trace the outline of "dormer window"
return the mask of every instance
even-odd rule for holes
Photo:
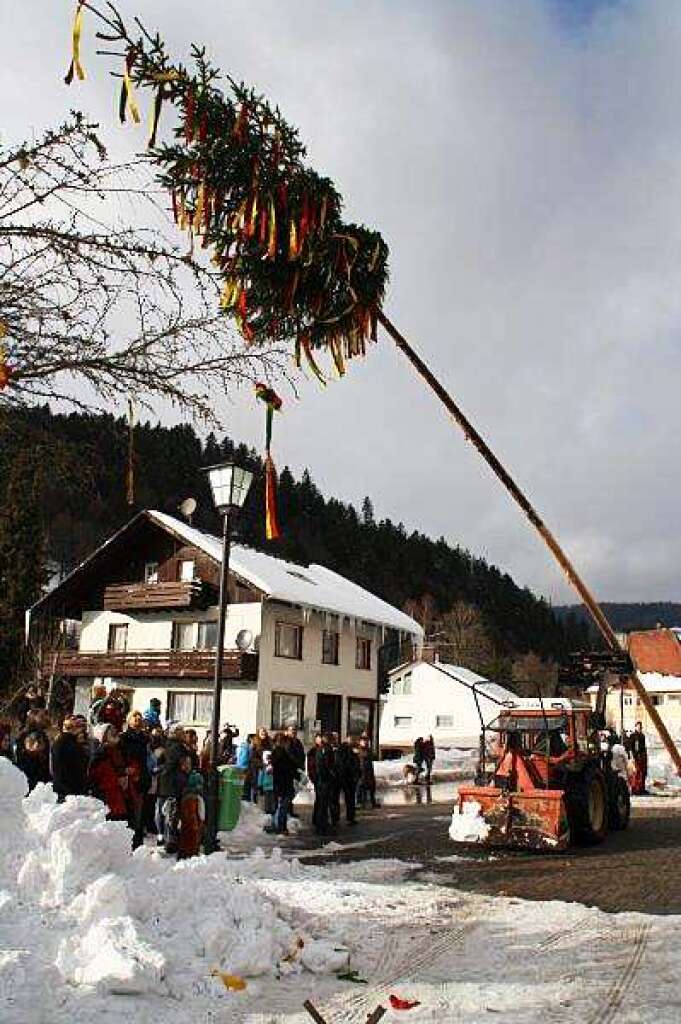
[[[149,584],[158,583],[159,579],[159,563],[155,561],[145,563],[144,575],[145,583]]]
[[[179,561],[178,572],[178,577],[180,581],[187,582],[192,582],[195,578],[195,559],[183,559]]]

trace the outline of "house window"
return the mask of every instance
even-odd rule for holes
[[[351,736],[360,736],[365,732],[372,736],[373,730],[373,701],[369,700],[349,698],[348,703],[348,712],[347,733]]]
[[[681,702],[681,694],[667,694],[666,699],[666,703],[677,703]]]
[[[394,716],[393,722],[395,728],[409,728],[412,723],[412,718],[409,716]]]
[[[452,728],[454,725],[454,719],[453,715],[436,715],[436,728]]]
[[[180,651],[193,650],[195,646],[195,622],[174,622],[172,628],[172,635],[171,646],[173,650]]]
[[[201,650],[212,650],[216,649],[217,645],[218,623],[214,621],[207,621],[198,623],[198,636],[197,647]]]
[[[275,730],[284,729],[291,725],[297,725],[299,729],[303,727],[304,705],[304,696],[277,692],[272,693],[272,705],[271,728]]]
[[[358,637],[356,649],[356,669],[371,669],[371,640],[368,638]]]
[[[335,665],[339,665],[339,634],[336,632],[324,630],[322,637],[322,663],[326,664]]]
[[[189,560],[183,560],[185,559],[179,561],[178,570],[178,577],[180,581],[189,582],[193,581],[195,578],[195,562],[193,559]]]
[[[628,694],[625,694],[623,700],[624,706],[631,707],[633,704],[633,699],[632,695]]]
[[[108,637],[108,652],[125,652],[127,648],[128,628],[128,624],[117,624],[109,626]]]
[[[393,695],[412,695],[412,687],[411,672],[407,672],[404,676],[401,676],[394,680],[392,687],[392,691]]]
[[[651,694],[650,697],[651,703],[655,706],[660,706],[663,702],[663,695],[659,694]]]
[[[213,703],[213,694],[205,692],[169,692],[168,697],[168,720],[183,723],[191,723],[199,725],[207,725],[211,722]]]
[[[302,627],[288,623],[282,622],[276,623],[275,642],[275,656],[301,660],[302,656]]]
[[[159,563],[155,561],[145,563],[144,576],[145,582],[149,584],[157,583],[159,580]]]

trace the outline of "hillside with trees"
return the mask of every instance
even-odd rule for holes
[[[660,625],[667,627],[681,627],[681,603],[673,602],[603,602],[601,606],[615,630],[626,632],[653,629]],[[581,605],[571,605],[554,607],[557,616],[564,621],[569,617],[585,623],[593,630],[590,619]]]
[[[298,480],[287,467],[279,475],[279,509],[283,535],[277,543],[265,541],[263,515],[263,468],[258,454],[229,437],[207,436],[204,442],[189,424],[167,427],[142,423],[134,428],[134,505],[127,504],[129,428],[126,420],[89,413],[54,414],[46,407],[14,410],[0,421],[0,498],[4,512],[0,519],[0,612],[7,627],[0,653],[2,679],[17,676],[26,608],[39,594],[48,570],[68,572],[139,509],[154,508],[178,515],[178,504],[190,494],[198,500],[195,526],[218,533],[219,524],[201,467],[233,455],[257,474],[238,528],[243,542],[283,558],[302,563],[318,562],[332,568],[418,618],[449,660],[461,660],[493,677],[512,679],[514,661],[530,653],[549,665],[586,641],[587,629],[573,614],[558,619],[546,601],[517,586],[507,573],[442,538],[434,540],[389,519],[377,520],[368,495],[359,511],[336,497],[324,497],[306,470]]]

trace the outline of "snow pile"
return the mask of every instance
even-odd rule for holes
[[[491,827],[482,817],[480,804],[475,801],[465,801],[461,809],[454,809],[448,835],[454,842],[483,842],[487,837]]]
[[[270,858],[260,850],[238,861],[221,854],[177,862],[146,846],[131,854],[131,832],[120,822],[106,822],[104,805],[88,797],[70,797],[59,805],[50,786],[39,786],[25,799],[25,777],[5,759],[0,759],[0,808],[4,820],[0,835],[0,866],[3,886],[0,890],[0,1018],[5,1022],[42,1021],[41,999],[35,996],[45,985],[45,1005],[68,1004],[71,992],[86,992],[99,999],[119,996],[190,998],[200,990],[212,1000],[235,998],[220,978],[220,972],[246,978],[277,977],[306,970],[318,975],[333,972],[348,964],[349,948],[330,937],[325,921],[299,921],[294,909],[302,880],[323,869],[303,868],[298,861],[286,861],[276,848]],[[262,837],[263,813],[245,804],[242,835]],[[284,898],[267,890],[273,880],[293,885]]]

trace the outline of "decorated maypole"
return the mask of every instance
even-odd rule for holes
[[[72,31],[72,53],[66,83],[86,78],[79,51],[86,12],[99,27],[96,36],[114,48],[97,52],[118,62],[112,73],[121,79],[119,119],[141,122],[137,90],[149,91],[152,96],[147,154],[168,193],[176,225],[188,236],[191,254],[203,249],[222,281],[221,308],[233,319],[247,346],[290,342],[297,367],[305,364],[322,385],[326,381],[318,356],[326,351],[333,371],[343,377],[349,360],[365,355],[368,344],[377,340],[377,324],[382,326],[473,445],[533,525],[585,605],[609,648],[616,651],[621,647],[608,620],[569,559],[522,491],[440,382],[382,310],[388,275],[388,247],[378,232],[342,220],[342,199],[332,182],[305,165],[305,150],[296,132],[264,97],[227,75],[224,90],[218,86],[219,74],[201,48],[192,49],[192,69],[171,60],[159,35],[152,36],[136,18],[133,33],[112,4],[90,0],[77,0]],[[270,452],[272,416],[282,402],[266,385],[259,385],[255,393],[267,405],[266,470],[266,517],[268,538],[279,536],[275,497],[276,478]],[[636,671],[630,679],[680,774],[681,757]],[[158,137],[164,103],[177,113],[171,136],[166,142]]]

